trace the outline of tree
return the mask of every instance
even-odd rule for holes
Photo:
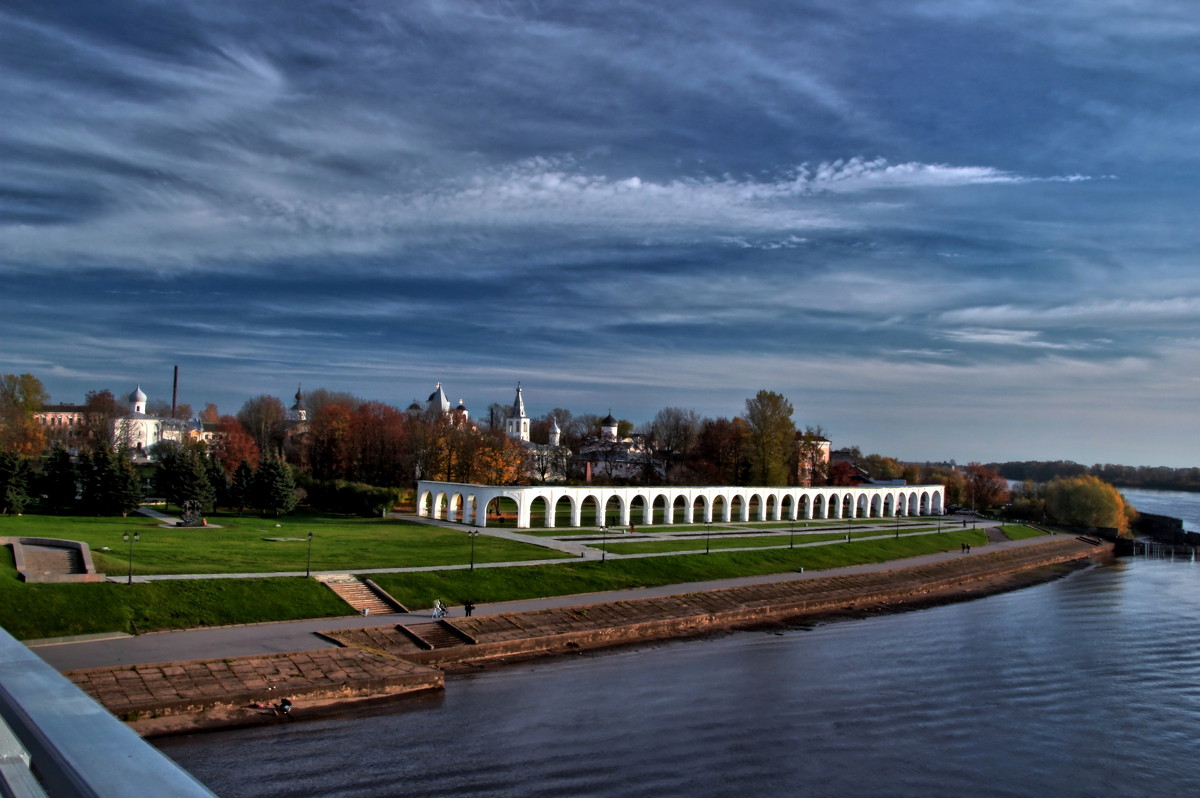
[[[20,455],[31,456],[40,454],[45,446],[45,435],[41,425],[36,422],[35,415],[50,398],[39,379],[30,374],[2,374],[0,378],[0,448]]]
[[[229,501],[228,506],[234,508],[240,516],[244,509],[254,505],[255,499],[255,474],[254,469],[247,460],[243,460],[236,468],[231,481]]]
[[[213,403],[206,403],[204,410],[199,414],[199,418],[202,422],[217,423],[221,418],[219,414],[217,405]]]
[[[780,394],[761,389],[754,397],[746,400],[745,419],[749,434],[750,468],[750,481],[754,484],[766,486],[786,485],[795,469],[791,467],[795,435],[795,426],[792,418],[793,408],[790,402]]]
[[[1122,495],[1111,485],[1090,474],[1054,479],[1045,486],[1045,506],[1047,514],[1057,523],[1072,526],[1106,528],[1116,528],[1121,535],[1127,535],[1132,521],[1137,514],[1125,501]]]
[[[130,460],[127,452],[98,448],[83,457],[83,502],[88,512],[98,515],[125,515],[139,506],[143,499],[140,479]]]
[[[278,517],[291,511],[297,504],[296,486],[289,466],[280,457],[267,457],[260,464],[255,474],[254,505],[264,515]]]
[[[700,421],[698,414],[693,410],[676,407],[668,407],[658,411],[648,431],[654,442],[654,447],[661,460],[664,472],[668,477],[677,462],[687,457],[695,443],[699,431]]]
[[[730,420],[726,418],[706,419],[701,425],[689,464],[690,480],[693,484],[728,485],[745,485],[749,471],[748,456],[748,444],[749,434],[745,420],[739,417]]]
[[[378,402],[366,402],[360,405],[352,420],[354,459],[353,476],[356,481],[379,486],[396,486],[405,485],[413,481],[412,463],[408,451],[409,419],[407,415],[394,407]]]
[[[276,455],[282,452],[284,423],[286,415],[283,404],[278,398],[267,395],[261,395],[246,401],[237,414],[237,420],[253,438],[261,455]]]
[[[26,458],[10,450],[0,450],[0,514],[20,514],[28,501],[29,462]]]
[[[200,446],[192,445],[178,446],[170,442],[161,442],[152,447],[152,453],[159,463],[155,478],[155,484],[157,492],[170,503],[182,508],[184,502],[197,501],[204,508],[211,510],[216,499],[216,491],[209,478],[207,460]]]
[[[85,408],[82,415],[81,426],[82,446],[91,449],[112,449],[114,445],[114,421],[124,414],[110,390],[90,391],[85,396]]]
[[[348,406],[338,403],[326,403],[316,412],[311,420],[307,438],[308,450],[306,461],[313,477],[319,480],[349,480],[352,460],[352,411]]]
[[[234,416],[221,416],[217,422],[210,455],[220,462],[227,474],[232,474],[241,462],[248,462],[251,468],[256,467],[260,459],[260,451],[254,439]]]
[[[58,513],[74,506],[78,492],[79,473],[68,452],[62,446],[56,445],[44,461],[41,483],[41,492],[45,495],[47,505],[52,512]]]
[[[967,500],[972,509],[987,510],[1000,505],[1008,501],[1009,494],[1008,483],[999,473],[978,463],[969,463],[965,472]]]
[[[807,426],[803,432],[798,432],[796,436],[797,476],[797,484],[803,486],[822,485],[829,481],[829,443],[821,427]]]

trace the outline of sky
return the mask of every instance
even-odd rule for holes
[[[89,389],[171,400],[172,366],[180,366],[180,401],[234,414],[249,397],[323,388],[402,406],[428,396],[437,382],[475,413],[511,400],[519,380],[532,417],[558,407],[645,422],[666,406],[731,418],[761,389],[788,397],[798,426],[820,426],[834,443],[912,461],[1074,460],[1078,462],[1196,467],[1200,384],[1200,180],[1200,15],[1188,0],[1034,0],[553,2],[215,0],[0,2],[0,373],[35,373],[56,402],[81,402]]]

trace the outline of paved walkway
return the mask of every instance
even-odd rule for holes
[[[159,633],[75,642],[48,642],[30,647],[52,666],[64,671],[89,668],[295,652],[332,647],[336,644],[314,634],[318,631],[390,625],[427,620],[432,616],[425,612],[380,616],[352,616]],[[966,556],[958,552],[942,552],[888,562],[866,564],[831,570],[767,575],[506,602],[477,606],[475,613],[479,615],[526,611],[687,593],[729,587],[806,579],[837,574],[855,574],[879,572],[904,567],[942,562]],[[1046,536],[974,547],[977,553],[1034,545],[1057,538]],[[461,607],[451,607],[451,616],[462,616]]]

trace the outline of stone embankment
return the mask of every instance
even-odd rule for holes
[[[456,618],[426,623],[331,631],[322,634],[343,646],[300,653],[73,671],[66,676],[143,734],[162,734],[207,727],[241,725],[274,720],[273,713],[255,706],[290,697],[301,715],[443,686],[443,671],[483,665],[508,659],[562,653],[840,614],[894,610],[993,592],[1028,580],[1040,568],[1111,554],[1112,544],[1060,536],[1034,546],[967,555],[950,561],[867,574],[826,576],[666,596],[515,613]]]

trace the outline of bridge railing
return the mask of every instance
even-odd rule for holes
[[[213,793],[188,773],[144,740],[11,635],[0,628],[0,717],[12,732],[27,756],[17,751],[10,755],[4,774],[19,782],[25,777],[18,764],[25,762],[46,793],[57,798],[124,798],[131,795],[213,798]],[[12,794],[33,798],[38,792],[15,792],[19,789],[33,789],[27,784],[14,784],[0,782],[0,796],[8,786],[14,789]]]

